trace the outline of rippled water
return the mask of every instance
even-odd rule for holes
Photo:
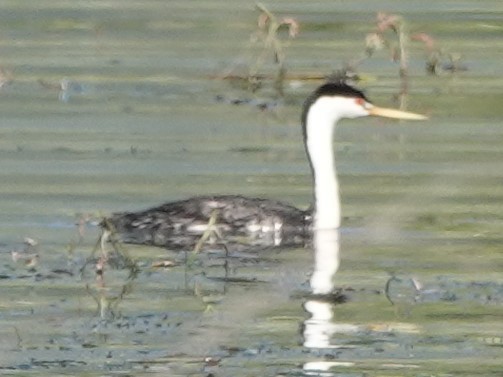
[[[4,1],[0,6],[0,65],[11,82],[0,89],[0,357],[2,375],[84,374],[91,375],[319,375],[324,367],[333,376],[424,376],[428,375],[501,376],[503,296],[501,244],[503,190],[501,109],[503,8],[499,1],[398,2],[376,1],[329,2],[276,2],[269,7],[278,13],[299,18],[302,33],[286,50],[289,73],[330,73],[362,50],[364,35],[372,29],[376,10],[401,12],[411,32],[432,33],[446,50],[462,53],[469,71],[430,77],[424,73],[424,53],[421,46],[412,44],[408,108],[431,116],[429,122],[409,124],[365,119],[341,123],[335,143],[341,185],[344,220],[340,235],[341,265],[334,282],[341,292],[334,305],[321,301],[330,348],[304,343],[309,307],[309,278],[313,268],[312,247],[254,252],[216,252],[198,256],[150,248],[122,246],[138,267],[132,271],[123,260],[109,262],[102,281],[95,273],[95,260],[88,262],[99,234],[92,222],[112,211],[137,209],[197,194],[230,193],[281,199],[306,208],[311,200],[310,176],[302,145],[298,119],[301,103],[318,82],[288,81],[283,102],[265,112],[253,104],[231,105],[234,99],[271,103],[273,91],[268,86],[254,95],[212,77],[249,59],[248,41],[258,15],[249,1],[204,1],[196,2],[122,1]],[[396,107],[397,68],[383,51],[360,67],[367,79],[361,85],[376,103]],[[22,242],[26,236],[38,242],[30,248]],[[154,266],[169,261],[176,265],[168,268]],[[80,237],[75,223],[83,223]],[[14,262],[12,250],[22,255]],[[66,78],[67,90],[58,89]]]

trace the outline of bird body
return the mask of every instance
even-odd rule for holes
[[[299,209],[279,201],[231,195],[221,195],[217,196],[200,196],[180,201],[171,202],[139,212],[131,212],[117,213],[105,220],[123,242],[137,244],[145,244],[176,249],[193,247],[204,234],[212,233],[210,238],[216,243],[221,242],[250,245],[256,247],[298,245],[303,243],[308,236],[311,220],[311,211]]]
[[[176,202],[171,202],[144,211],[117,213],[104,220],[105,227],[113,230],[123,242],[167,247],[177,249],[191,247],[210,232],[214,232],[216,237],[227,243],[245,243],[252,246],[300,245],[312,236],[313,229],[339,229],[341,218],[338,183],[333,148],[333,137],[335,126],[341,118],[354,118],[372,115],[391,118],[420,120],[426,117],[417,114],[374,106],[362,92],[344,83],[326,83],[316,89],[305,101],[302,114],[303,140],[313,176],[314,196],[314,210],[302,210],[278,201],[229,195],[215,196],[202,196]]]

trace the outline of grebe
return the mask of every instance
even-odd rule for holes
[[[343,118],[354,118],[368,116],[378,116],[391,118],[417,120],[426,119],[423,115],[378,107],[372,104],[362,92],[344,83],[326,83],[315,90],[305,101],[302,116],[303,137],[305,148],[313,175],[314,193],[314,209],[302,210],[279,201],[230,195],[204,196],[168,203],[142,211],[117,213],[104,220],[102,225],[112,231],[124,243],[143,244],[178,249],[192,247],[209,231],[213,231],[222,242],[242,244],[255,247],[300,245],[310,238],[313,229],[337,229],[340,225],[340,213],[339,192],[333,150],[333,135],[336,123]]]

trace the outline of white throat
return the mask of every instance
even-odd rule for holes
[[[332,97],[322,97],[315,101],[311,106],[306,118],[306,147],[312,166],[314,178],[314,194],[315,202],[314,229],[335,229],[339,228],[341,221],[341,216],[339,192],[339,188],[334,158],[333,137],[336,122],[341,118],[341,109],[347,108],[350,98]],[[345,114],[344,117],[356,117],[361,116],[364,114]]]

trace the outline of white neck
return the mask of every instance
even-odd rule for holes
[[[313,171],[315,207],[314,224],[314,229],[335,229],[340,226],[341,218],[339,192],[339,188],[334,158],[333,143],[333,137],[335,125],[339,118],[333,98],[320,98],[310,107],[306,120],[306,149],[310,159]]]

